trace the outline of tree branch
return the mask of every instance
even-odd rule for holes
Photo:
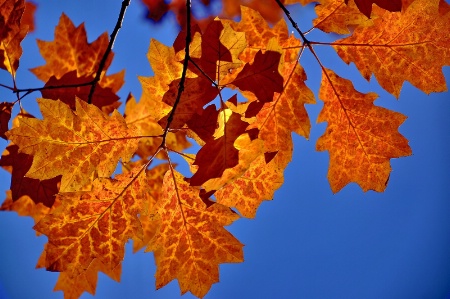
[[[187,22],[185,45],[186,43],[185,50],[185,55],[180,83],[179,83],[177,96],[172,109],[168,117],[166,127],[164,131],[163,138],[161,146],[165,148],[166,137],[170,127],[171,123],[173,120],[176,109],[180,101],[182,93],[183,93],[187,70],[190,57],[189,47],[191,42],[191,0],[186,0],[186,24]]]
[[[305,36],[299,28],[297,24],[292,18],[289,11],[284,5],[280,0],[275,0],[276,2],[283,11],[291,23],[292,25],[300,35],[305,45],[306,44],[310,49],[310,42]]]
[[[122,26],[122,24],[125,14],[127,8],[130,4],[131,0],[123,0],[120,12],[114,29],[110,36],[110,40],[106,50],[99,65],[96,75],[94,79],[91,83],[92,84],[88,98],[88,103],[91,104],[93,95],[97,84],[100,80],[101,74],[106,64],[107,59],[112,50],[116,38],[119,30]]]

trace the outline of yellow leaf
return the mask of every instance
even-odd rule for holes
[[[19,152],[33,156],[33,163],[25,176],[42,180],[62,175],[60,192],[74,191],[78,190],[90,181],[90,177],[109,177],[113,172],[119,160],[128,161],[134,153],[138,143],[136,128],[128,128],[123,118],[116,110],[110,117],[105,114],[95,106],[76,100],[76,111],[72,111],[67,105],[59,101],[40,99],[38,101],[44,119],[20,118],[20,126],[6,133],[9,139],[19,146]]]

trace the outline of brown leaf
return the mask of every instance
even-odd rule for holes
[[[255,94],[258,100],[262,102],[268,102],[272,101],[275,92],[279,92],[283,91],[283,78],[278,71],[278,66],[280,61],[281,55],[280,53],[272,51],[267,51],[263,54],[260,50],[256,55],[253,63],[245,65],[243,69],[232,83],[240,89],[246,91],[250,91]]]
[[[372,5],[375,4],[384,9],[388,10],[392,12],[401,11],[402,5],[402,0],[354,0],[359,10],[365,15],[369,18],[370,18],[372,10]],[[345,0],[345,3],[348,4],[348,0]]]
[[[231,168],[239,164],[239,151],[234,145],[234,143],[240,135],[244,134],[245,131],[249,124],[246,122],[241,120],[241,116],[228,110],[221,112],[224,115],[222,119],[223,126],[218,128],[216,132],[221,132],[221,136],[213,140],[206,143],[197,153],[194,165],[198,166],[197,172],[191,177],[190,182],[191,186],[199,186],[213,178],[219,178],[227,168]]]
[[[14,105],[15,104],[7,102],[3,102],[1,103],[0,104],[0,137],[4,139],[7,139],[5,134],[9,129],[9,128],[8,124],[11,118],[11,115],[12,109]]]
[[[35,204],[41,203],[46,207],[51,208],[55,200],[55,196],[58,192],[58,186],[61,180],[61,176],[40,181],[41,180],[27,177],[24,176],[29,170],[32,164],[33,156],[18,152],[18,146],[14,144],[10,144],[4,152],[0,160],[0,166],[11,171],[12,176],[11,181],[11,197],[14,202],[27,195]]]
[[[202,107],[212,101],[218,95],[219,91],[216,87],[212,86],[206,78],[202,76],[203,77],[191,78],[186,78],[184,85],[184,89],[175,111],[174,117],[169,127],[173,129],[178,129],[183,127],[187,121],[191,120],[194,115],[202,112]],[[173,107],[177,98],[180,80],[178,79],[171,82],[169,89],[165,94],[163,98],[163,102]],[[158,122],[164,129],[168,125],[166,116]]]
[[[90,93],[91,85],[85,84],[92,81],[92,78],[84,77],[78,77],[75,70],[65,74],[58,80],[54,75],[46,82],[45,87],[53,87],[51,88],[41,90],[42,96],[47,99],[59,100],[70,106],[71,110],[75,110],[75,98],[88,102],[88,97]],[[108,87],[104,87],[100,86],[96,87],[94,94],[92,96],[92,104],[103,110],[105,113],[110,114],[112,111],[120,106],[119,97],[116,95],[114,90]],[[66,87],[75,85],[82,85],[84,86],[72,87]],[[122,78],[121,80],[123,83],[123,78],[124,72],[121,72]],[[52,88],[59,86],[61,88]]]

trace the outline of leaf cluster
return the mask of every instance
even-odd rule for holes
[[[243,262],[243,244],[224,228],[242,217],[254,218],[261,203],[271,199],[283,182],[283,173],[292,158],[293,148],[292,132],[309,139],[311,124],[304,104],[316,104],[315,96],[306,84],[307,76],[302,66],[302,58],[305,51],[311,52],[323,74],[318,98],[324,103],[317,122],[327,122],[326,132],[317,140],[317,151],[329,151],[330,161],[328,177],[332,191],[337,192],[353,181],[364,190],[385,191],[391,171],[390,160],[412,154],[408,142],[397,130],[407,116],[373,104],[378,94],[359,92],[350,81],[323,65],[314,47],[331,46],[346,64],[353,63],[367,81],[374,76],[385,90],[398,98],[405,80],[427,93],[447,91],[441,67],[450,65],[450,5],[441,0],[365,1],[331,0],[309,1],[223,1],[223,11],[220,18],[197,19],[191,11],[191,1],[145,1],[155,21],[173,10],[182,26],[178,36],[170,47],[152,39],[147,57],[155,75],[139,78],[144,92],[138,102],[131,93],[126,100],[124,114],[117,111],[121,105],[117,93],[124,83],[124,71],[106,75],[114,56],[112,47],[131,1],[123,1],[117,23],[110,37],[105,33],[89,44],[84,26],[75,26],[64,13],[56,27],[54,41],[38,41],[38,47],[46,63],[30,71],[45,84],[42,88],[18,89],[16,82],[16,72],[22,51],[20,43],[32,26],[32,6],[21,0],[0,0],[0,67],[11,74],[15,86],[0,85],[12,91],[17,99],[0,103],[0,136],[10,142],[0,159],[0,165],[11,174],[11,187],[1,208],[34,218],[36,232],[47,236],[48,242],[37,266],[61,273],[55,289],[62,290],[67,298],[77,298],[85,291],[94,294],[98,271],[116,280],[120,278],[125,243],[132,239],[135,250],[153,252],[156,264],[156,287],[160,288],[177,278],[182,293],[190,292],[199,298],[205,296],[213,284],[219,281],[219,264]],[[317,16],[310,31],[301,31],[287,9],[294,4],[306,5],[314,2]],[[43,119],[29,115],[21,104],[38,90],[43,97],[37,100]],[[312,29],[340,35],[336,42],[310,41],[308,34]],[[190,174],[181,174],[173,160],[174,155],[182,157],[190,168]],[[20,104],[20,112],[11,120],[13,106]],[[195,153],[186,151],[193,142],[199,147]],[[297,32],[290,35],[286,19]],[[241,15],[239,22],[228,18]]]

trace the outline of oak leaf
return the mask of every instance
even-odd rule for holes
[[[218,120],[219,112],[216,108],[214,104],[212,104],[203,109],[200,114],[197,114],[190,119],[187,123],[188,129],[188,133],[189,137],[193,138],[200,145],[204,145],[204,143],[209,141],[213,139],[213,135],[218,127],[217,120]]]
[[[246,91],[251,91],[257,98],[261,102],[268,102],[272,101],[275,92],[279,92],[283,91],[283,78],[278,71],[278,66],[280,61],[281,55],[280,53],[273,51],[267,51],[263,54],[260,50],[256,55],[252,64],[246,64],[233,81],[232,84],[236,86],[241,90]]]
[[[35,28],[35,12],[37,8],[37,4],[31,1],[25,1],[25,8],[24,13],[22,17],[22,21],[21,24],[25,26],[28,26],[28,33],[34,32]]]
[[[61,272],[65,272],[71,277],[77,276],[87,269],[95,257],[110,270],[115,269],[123,260],[125,243],[134,236],[142,237],[142,228],[138,218],[145,196],[146,189],[145,180],[145,172],[141,166],[128,173],[117,175],[114,179],[106,178],[99,178],[93,181],[91,191],[67,192],[61,193],[57,196],[61,201],[61,205],[35,225],[34,229],[48,237],[45,266],[48,270]]]
[[[182,295],[188,291],[198,297],[203,297],[208,291],[213,283],[219,282],[219,264],[223,263],[242,262],[243,258],[242,244],[222,227],[230,224],[239,218],[235,212],[224,206],[207,199],[200,197],[198,188],[190,186],[176,170],[171,170],[166,173],[163,181],[162,194],[165,194],[159,200],[154,211],[159,215],[160,221],[157,232],[145,251],[153,251],[157,267],[156,275],[156,287],[159,289],[174,279],[178,279]]]
[[[283,171],[278,168],[272,155],[276,155],[276,153],[269,153],[267,154],[259,155],[251,164],[244,174],[217,191],[214,194],[218,203],[222,204],[229,207],[235,207],[243,217],[254,218],[258,208],[263,201],[272,199],[275,191],[283,184]]]
[[[358,183],[365,192],[370,189],[380,192],[385,190],[391,170],[390,159],[411,155],[411,150],[406,139],[397,130],[406,118],[404,115],[372,104],[377,97],[375,93],[364,94],[355,90],[351,82],[336,75],[333,71],[326,69],[323,74],[319,96],[324,102],[324,106],[318,117],[318,122],[328,122],[326,132],[318,140],[316,146],[318,151],[329,150],[330,158],[330,164],[328,174],[328,178],[333,192],[337,192],[349,183],[354,182]]]
[[[13,200],[11,190],[7,190],[5,199],[0,207],[0,211],[12,211],[16,212],[20,216],[28,216],[33,218],[35,224],[37,223],[49,213],[52,209],[46,206],[42,203],[36,203],[33,199],[26,195],[22,196],[16,200]],[[60,203],[54,203],[52,208],[55,208]]]
[[[375,19],[373,26],[356,28],[353,34],[346,38],[336,41],[333,45],[340,57],[347,63],[353,62],[367,81],[374,74],[378,82],[386,90],[398,98],[404,80],[408,81],[418,88],[427,93],[444,91],[447,89],[444,76],[442,72],[442,67],[450,64],[450,15],[441,15],[439,11],[439,0],[415,0],[404,13],[377,13],[380,17]]]
[[[249,123],[242,120],[240,115],[229,110],[225,110],[221,113],[223,116],[222,121],[219,120],[219,126],[222,122],[223,126],[218,128],[216,131],[219,135],[213,140],[206,143],[197,153],[194,165],[198,166],[198,169],[195,174],[191,177],[190,182],[191,186],[200,186],[210,179],[216,178],[220,178],[225,170],[239,164],[239,151],[234,144],[238,137],[245,133]],[[256,136],[250,139],[255,139]]]
[[[153,156],[157,152],[162,140],[163,129],[154,117],[157,113],[153,104],[155,99],[148,96],[143,96],[140,101],[136,103],[136,101],[132,95],[130,95],[127,100],[125,110],[125,119],[128,125],[136,127],[142,137],[139,140],[138,147],[136,154],[143,158],[148,158]],[[181,151],[191,146],[190,142],[187,140],[185,131],[167,132],[166,141],[167,147],[173,150]],[[167,155],[161,150],[156,157],[164,159]],[[146,89],[147,85],[143,84],[144,90],[144,94]],[[170,108],[170,106],[162,102],[161,103]],[[152,77],[148,79],[155,79]]]
[[[27,196],[36,204],[40,203],[49,208],[51,208],[55,200],[55,196],[58,192],[59,188],[58,187],[61,177],[59,176],[49,179],[42,180],[26,177],[25,175],[29,170],[32,164],[33,158],[32,156],[18,152],[18,146],[14,144],[10,144],[5,150],[0,160],[0,166],[7,170],[10,170],[11,174],[11,199],[15,201],[19,200],[22,196]]]
[[[94,106],[79,100],[76,101],[76,111],[72,111],[67,105],[59,101],[43,99],[37,99],[43,116],[44,120],[21,118],[19,127],[6,133],[9,139],[19,147],[19,152],[33,156],[33,162],[26,176],[32,178],[43,180],[62,175],[60,192],[74,191],[78,190],[90,181],[91,175],[102,177],[109,177],[113,172],[119,159],[127,161],[131,158],[137,147],[136,128],[128,128],[122,116],[116,111],[109,117]]]
[[[290,75],[286,77],[283,92],[275,96],[273,101],[265,104],[256,116],[257,121],[251,125],[260,129],[259,139],[264,140],[265,148],[266,152],[277,152],[275,159],[278,169],[284,169],[291,160],[293,150],[292,131],[308,139],[311,126],[310,121],[304,105],[315,103],[314,95],[310,89],[306,86],[305,82],[307,78],[303,69],[298,62],[294,62],[292,69],[285,68],[285,72]]]
[[[201,113],[204,106],[213,100],[218,95],[219,91],[216,87],[212,86],[209,81],[203,76],[195,78],[186,78],[184,84],[184,89],[177,103],[176,112],[170,125],[170,129],[178,129],[183,127],[187,121],[188,121],[197,113]],[[169,86],[169,90],[165,93],[162,101],[170,106],[174,106],[177,99],[180,80],[178,79],[171,82]],[[164,128],[168,125],[166,116],[158,122]]]
[[[19,65],[19,59],[22,54],[22,49],[20,44],[28,32],[28,24],[22,25],[21,21],[25,8],[25,4],[23,0],[0,0],[0,68],[6,70],[15,77],[15,73]]]
[[[120,263],[115,269],[110,269],[103,264],[99,259],[95,258],[89,265],[87,269],[75,277],[71,277],[68,273],[64,272],[60,273],[54,289],[54,291],[64,291],[64,299],[77,299],[81,296],[83,292],[87,292],[95,296],[96,287],[98,278],[98,273],[102,272],[112,278],[118,282],[120,281],[121,267]]]
[[[355,3],[351,1],[345,5],[344,0],[322,0],[315,8],[317,16],[313,21],[313,26],[327,33],[333,32],[339,34],[348,34],[359,26],[369,26],[373,24],[373,19],[377,17],[376,13],[372,15],[372,19],[368,19],[364,14],[360,12]]]
[[[154,214],[154,207],[160,198],[165,195],[162,191],[163,179],[165,174],[169,169],[170,167],[168,163],[164,163],[156,166],[151,169],[146,171],[146,175],[145,182],[147,191],[145,195],[146,199],[143,204],[139,217],[143,231],[143,235],[140,239],[138,236],[133,237],[133,251],[136,252],[145,247],[154,236],[157,230],[158,222],[159,218],[157,214]]]
[[[72,71],[76,71],[76,76],[80,78],[89,78],[93,80],[109,43],[108,35],[106,32],[101,35],[92,43],[88,43],[86,31],[83,24],[77,27],[75,27],[71,20],[63,13],[55,30],[53,41],[46,41],[38,40],[38,46],[41,54],[46,61],[45,65],[31,69],[31,72],[42,81],[47,82],[54,76],[58,81],[66,74]],[[105,60],[103,71],[98,84],[103,88],[110,88],[114,93],[118,91],[124,83],[123,78],[124,74],[123,71],[112,75],[105,75],[106,71],[109,67],[113,58],[112,51]]]
[[[228,73],[242,65],[242,63],[238,57],[240,53],[244,50],[247,45],[244,33],[233,30],[230,25],[219,20],[215,20],[209,24],[209,25],[201,37],[201,59],[193,59],[203,72],[211,81],[215,81],[219,85],[224,85],[223,78],[228,75]],[[193,72],[195,68],[190,67]]]

